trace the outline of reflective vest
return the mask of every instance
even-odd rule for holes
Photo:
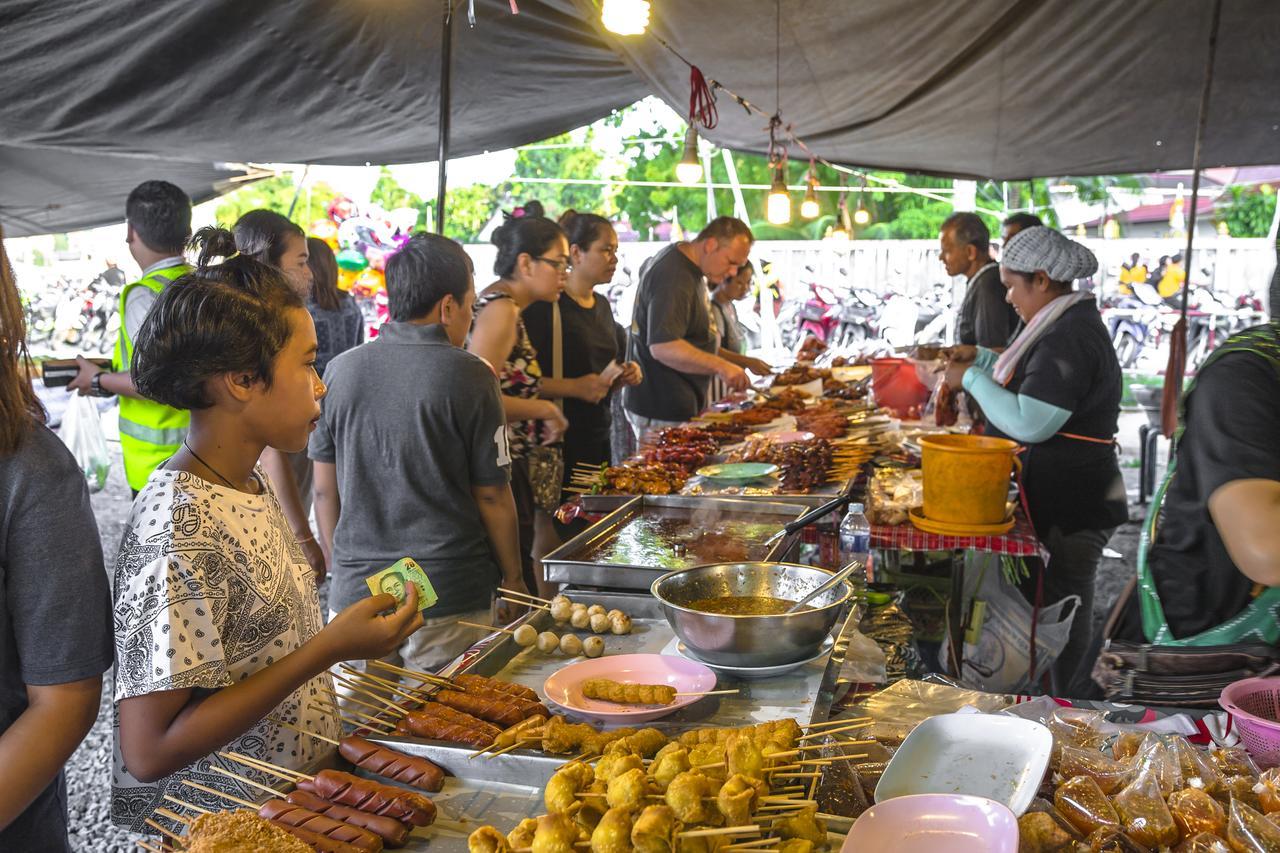
[[[173,455],[181,445],[190,424],[189,412],[148,400],[120,395],[119,400],[119,431],[127,482],[132,490],[141,491],[154,469]],[[154,271],[140,280],[126,285],[120,294],[119,307],[121,321],[113,359],[113,371],[129,373],[133,352],[133,344],[124,321],[126,300],[133,288],[143,286],[158,294],[173,281],[192,270],[185,263]]]

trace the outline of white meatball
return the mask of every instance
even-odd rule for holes
[[[632,629],[632,621],[630,617],[625,615],[610,620],[610,630],[615,635],[622,635],[629,634]]]
[[[569,656],[574,657],[581,655],[584,649],[583,641],[576,634],[567,634],[560,638],[559,646],[560,651]]]
[[[599,634],[604,633],[610,629],[610,620],[604,613],[597,613],[590,616],[590,628],[594,633]]]
[[[558,594],[551,599],[549,603],[553,605],[560,603],[567,607],[572,606],[572,600],[567,596],[562,594]]]
[[[549,631],[544,631],[537,636],[537,647],[539,651],[548,654],[552,654],[559,648],[560,640],[558,636],[554,633]]]
[[[585,629],[589,627],[590,623],[590,617],[585,608],[581,610],[576,610],[571,614],[570,623],[574,628]]]
[[[610,620],[628,615],[624,611],[615,608],[608,611],[607,615]]]
[[[517,644],[523,647],[529,647],[534,645],[537,641],[538,637],[538,633],[532,625],[528,624],[524,624],[514,630],[513,638]]]
[[[588,607],[587,612],[592,615],[601,614],[606,614],[606,610],[601,604],[593,604]]]
[[[554,621],[558,623],[564,623],[569,621],[572,613],[571,605],[565,600],[553,600],[549,609],[550,614]]]
[[[588,658],[596,658],[603,654],[605,647],[605,643],[602,637],[595,636],[586,637],[582,642],[583,652]]]

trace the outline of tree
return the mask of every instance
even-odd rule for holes
[[[309,184],[298,193],[293,174],[281,174],[246,185],[222,197],[215,210],[216,221],[228,227],[235,223],[243,214],[256,209],[268,209],[287,216],[297,192],[297,202],[291,219],[305,227],[313,221],[327,217],[327,206],[337,195],[328,185],[321,182]]]
[[[400,208],[414,208],[420,212],[415,225],[415,230],[425,228],[427,220],[427,203],[419,196],[401,186],[387,167],[383,166],[380,171],[378,180],[370,196],[370,202],[379,206],[388,211]]]
[[[1231,200],[1226,206],[1217,208],[1215,218],[1221,222],[1226,222],[1231,237],[1267,237],[1275,213],[1277,200],[1276,190],[1267,183],[1257,188],[1242,186],[1234,186],[1227,188]]]
[[[500,189],[500,194],[519,204],[528,200],[536,200],[542,203],[549,217],[554,218],[567,209],[589,212],[608,212],[607,198],[604,185],[591,184],[530,183],[520,178],[556,178],[599,179],[605,177],[600,171],[605,159],[592,145],[594,134],[590,127],[583,133],[568,133],[555,136],[535,146],[519,149],[513,175]]]
[[[465,243],[476,242],[480,232],[493,216],[498,206],[494,188],[478,184],[447,190],[446,209],[445,236]]]

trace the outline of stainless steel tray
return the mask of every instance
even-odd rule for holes
[[[646,591],[658,576],[678,566],[647,565],[640,563],[605,563],[590,559],[591,552],[601,543],[616,535],[631,521],[649,508],[685,511],[696,526],[699,513],[717,514],[721,517],[764,518],[776,522],[779,530],[785,523],[797,518],[811,507],[804,503],[773,500],[691,496],[637,496],[542,559],[546,580],[563,583]],[[764,554],[751,558],[776,562],[792,543],[794,536],[785,536]],[[695,559],[682,565],[696,565]]]

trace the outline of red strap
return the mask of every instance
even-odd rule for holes
[[[1108,445],[1115,445],[1115,438],[1107,439],[1098,438],[1063,432],[1059,432],[1055,435],[1070,439],[1099,444]]]

